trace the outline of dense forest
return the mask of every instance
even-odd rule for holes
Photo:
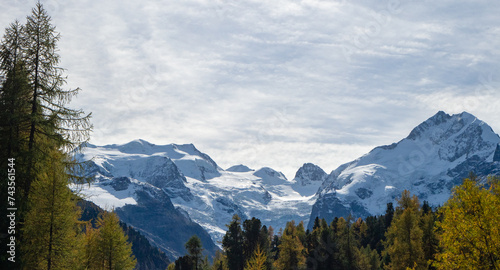
[[[370,270],[387,269],[500,269],[500,211],[500,180],[492,177],[483,185],[484,180],[471,175],[462,185],[454,188],[452,196],[442,207],[433,210],[425,200],[422,204],[416,196],[405,190],[397,200],[397,205],[388,204],[384,215],[372,216],[364,218],[342,217],[329,221],[316,218],[312,231],[306,230],[303,223],[288,222],[285,229],[277,232],[263,225],[259,219],[254,218],[243,221],[235,214],[222,241],[223,252],[217,254],[212,264],[202,254],[202,247],[198,238],[194,235],[186,244],[187,254],[169,265],[168,269],[258,270],[269,269],[285,270],[300,269],[363,269]]]
[[[67,187],[71,184],[83,184],[90,180],[78,176],[82,165],[74,161],[73,157],[83,143],[87,142],[91,131],[90,115],[80,110],[71,109],[66,106],[81,89],[65,89],[66,81],[63,70],[59,65],[60,60],[57,45],[60,36],[42,4],[38,3],[26,20],[25,24],[16,21],[7,28],[0,45],[0,166],[0,191],[4,205],[0,210],[3,217],[0,221],[1,244],[0,269],[133,269],[136,264],[131,247],[115,213],[103,212],[93,220],[81,221],[81,208],[76,205],[81,199]]]

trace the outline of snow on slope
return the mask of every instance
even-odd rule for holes
[[[450,191],[453,186],[461,183],[461,179],[466,176],[472,170],[479,174],[487,174],[499,166],[491,164],[500,139],[487,124],[466,112],[455,115],[448,115],[443,112],[439,112],[412,130],[408,137],[391,145],[378,147],[356,160],[341,166],[330,174],[318,193],[319,197],[313,209],[310,221],[317,216],[330,219],[336,216],[344,216],[351,213],[357,216],[363,216],[383,213],[388,202],[393,202],[401,193],[405,189],[436,206],[444,203],[450,197]]]
[[[315,200],[315,193],[319,186],[317,179],[308,180],[306,175],[300,179],[300,184],[295,180],[290,181],[281,173],[269,168],[264,168],[254,171],[243,165],[234,166],[225,171],[218,166],[209,156],[200,152],[192,145],[154,145],[142,140],[138,140],[122,145],[95,146],[91,144],[83,150],[80,160],[93,160],[87,172],[96,174],[97,182],[81,191],[97,204],[104,207],[122,207],[127,204],[135,204],[134,190],[119,191],[102,185],[118,177],[126,177],[135,181],[162,189],[168,194],[173,204],[194,221],[202,226],[211,236],[215,243],[222,240],[226,227],[235,213],[243,219],[257,217],[266,225],[281,229],[289,220],[303,221],[307,224],[312,206]]]

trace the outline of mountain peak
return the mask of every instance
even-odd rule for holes
[[[423,122],[412,130],[406,139],[415,140],[424,137],[426,137],[432,140],[437,140],[436,136],[437,137],[450,135],[455,134],[463,128],[475,122],[477,119],[475,116],[465,111],[459,114],[450,115],[440,110],[438,113]],[[477,125],[485,123],[481,121],[478,121]]]
[[[247,172],[254,171],[254,170],[244,165],[240,164],[239,165],[235,165],[230,167],[231,168],[226,169],[226,171],[233,172]]]
[[[313,182],[323,182],[327,175],[324,171],[323,169],[316,165],[311,163],[305,163],[297,172],[294,178],[297,182],[298,182],[303,186],[310,184]]]
[[[149,149],[150,149],[155,146],[155,145],[141,139],[137,139],[124,144],[117,144],[107,145],[103,147],[110,148],[115,148],[124,153],[133,154],[139,154],[144,153]]]
[[[284,174],[273,169],[268,167],[262,167],[254,173],[252,174],[254,175],[261,178],[266,181],[270,181],[273,180],[275,182],[279,182],[279,183],[288,181]]]

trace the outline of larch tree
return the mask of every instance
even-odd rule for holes
[[[23,267],[27,269],[67,269],[72,267],[71,263],[74,261],[74,249],[81,248],[76,246],[77,242],[76,234],[77,230],[76,226],[79,215],[79,211],[74,200],[74,195],[67,186],[68,182],[64,165],[59,162],[53,162],[49,159],[45,164],[44,171],[39,173],[39,177],[33,183],[33,187],[29,195],[30,209],[27,213],[23,230],[23,242],[22,249]],[[53,160],[61,160],[62,153],[56,149],[52,149],[50,156]]]
[[[339,248],[339,259],[342,269],[357,269],[357,262],[356,258],[358,251],[358,242],[354,234],[353,226],[352,222],[353,218],[350,214],[347,219],[342,218],[342,217],[338,219],[337,226],[337,237]]]
[[[98,230],[97,240],[96,242],[98,258],[97,259],[101,269],[106,269],[110,270],[114,269],[118,270],[135,269],[136,261],[132,253],[131,244],[127,242],[128,238],[125,234],[120,226],[118,216],[113,212],[104,212],[97,222]]]
[[[79,88],[67,90],[63,89],[66,83],[66,78],[63,74],[63,69],[59,67],[60,58],[57,45],[60,38],[55,26],[51,24],[51,18],[39,1],[28,18],[24,30],[23,57],[30,80],[31,102],[28,148],[30,159],[28,163],[28,179],[24,185],[25,194],[29,193],[31,182],[35,181],[42,165],[36,162],[40,156],[44,155],[46,148],[50,148],[55,143],[61,151],[69,152],[88,140],[92,127],[90,123],[90,114],[86,114],[81,110],[71,109],[65,106],[80,90]]]
[[[440,210],[443,217],[442,221],[438,222],[438,226],[442,232],[440,236],[440,245],[443,250],[437,257],[437,261],[436,265],[438,269],[470,269],[469,266],[474,266],[474,269],[500,269],[500,213],[498,210],[500,207],[500,183],[498,178],[490,178],[489,189],[478,183],[478,178],[473,176],[468,179],[465,179],[462,185],[454,188],[451,197]]]
[[[386,240],[384,244],[386,249],[386,252],[389,256],[391,261],[388,266],[389,269],[402,269],[411,268],[416,266],[416,269],[424,269],[428,266],[424,260],[424,253],[422,247],[422,240],[423,232],[419,225],[420,223],[421,211],[419,201],[415,195],[411,196],[409,190],[404,190],[399,200],[391,225],[386,233]]]
[[[71,173],[74,168],[70,151],[83,142],[87,141],[91,128],[89,120],[90,115],[85,115],[82,111],[69,109],[65,106],[79,90],[62,90],[66,82],[62,70],[58,65],[57,43],[59,36],[42,4],[38,2],[24,27],[15,22],[6,32],[6,37],[2,43],[2,70],[7,72],[6,84],[2,87],[0,115],[11,111],[9,122],[14,123],[7,132],[2,128],[1,145],[5,142],[8,148],[1,154],[19,152],[19,162],[16,168],[18,175],[18,194],[22,194],[19,213],[21,234],[20,240],[21,260],[25,268],[60,269],[65,268],[72,257],[70,250],[74,248],[76,236],[75,230],[77,215],[73,194],[67,187],[70,182],[76,179]]]
[[[16,188],[18,215],[18,228],[21,233],[18,242],[21,266],[27,269],[64,269],[76,267],[76,245],[81,242],[77,238],[78,213],[75,203],[75,197],[67,185],[82,180],[74,174],[77,167],[72,157],[73,151],[88,140],[92,128],[89,114],[66,107],[73,97],[78,93],[79,89],[65,90],[66,79],[63,69],[59,67],[59,58],[57,44],[60,37],[51,23],[51,19],[39,1],[28,17],[25,26],[16,21],[7,28],[0,47],[0,73],[2,77],[0,89],[0,116],[3,121],[0,125],[0,153],[2,167],[5,156],[16,160]]]
[[[267,270],[269,269],[267,263],[267,257],[264,251],[257,245],[257,246],[252,257],[248,260],[247,261],[244,270]]]
[[[78,251],[78,258],[76,258],[80,260],[79,266],[83,269],[98,269],[100,265],[98,260],[99,256],[97,245],[98,230],[92,227],[91,221],[87,223],[85,227],[85,233],[81,235],[80,241],[82,241],[80,248]]]
[[[215,258],[214,258],[212,266],[212,270],[226,270],[230,269],[227,266],[227,259],[223,252],[217,250],[215,254]]]
[[[284,231],[281,237],[281,242],[278,247],[279,249],[279,256],[274,264],[277,270],[282,270],[301,269],[305,268],[306,264],[306,259],[303,253],[304,252],[304,248],[299,238],[299,234],[295,225],[294,221],[288,222]]]

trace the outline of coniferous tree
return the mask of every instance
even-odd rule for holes
[[[424,255],[422,247],[422,238],[423,232],[419,225],[420,221],[421,211],[418,198],[414,195],[410,196],[410,191],[404,190],[402,196],[398,201],[398,206],[396,209],[394,217],[386,234],[385,251],[390,257],[391,261],[388,266],[389,269],[402,269],[411,268],[416,266],[416,269],[422,269],[426,268],[426,264],[424,260]]]
[[[318,260],[323,261],[323,257],[319,257],[322,255],[319,252],[318,230],[319,231],[318,227],[316,227],[312,232],[308,231],[307,230],[306,239],[306,244],[304,247],[306,250],[306,268],[309,269],[318,269]]]
[[[110,270],[115,269],[132,269],[135,267],[136,261],[133,255],[132,256],[131,244],[127,242],[127,237],[120,226],[118,216],[113,212],[104,212],[97,222],[98,230],[97,241],[97,246],[99,269],[106,269]]]
[[[99,261],[98,245],[97,241],[98,235],[98,230],[94,229],[90,223],[85,226],[85,233],[81,235],[83,236],[81,248],[79,251],[79,258],[81,262],[80,265],[81,269],[99,269],[100,266]]]
[[[259,245],[261,241],[260,239],[261,235],[261,221],[253,216],[252,219],[246,220],[243,223],[243,228],[242,232],[243,238],[243,245],[244,261],[248,260],[254,256],[255,250]]]
[[[194,269],[194,267],[193,262],[189,256],[181,256],[175,261],[175,265],[174,269],[177,270],[190,270]]]
[[[29,81],[26,69],[24,64],[21,60],[20,49],[20,44],[22,36],[22,27],[17,21],[7,28],[0,47],[0,76],[5,75],[4,80],[0,80],[0,178],[5,180],[0,181],[0,197],[7,202],[9,196],[11,201],[18,210],[17,217],[17,222],[23,217],[27,208],[27,200],[21,200],[24,196],[20,188],[26,180],[27,149],[28,133],[26,128],[29,124],[28,117],[30,108]],[[19,268],[19,259],[14,263],[7,260],[7,241],[10,237],[5,238],[0,238],[0,268],[5,268],[10,267]],[[0,230],[5,233],[8,232],[9,222],[8,218],[2,218],[0,221]],[[9,169],[14,170],[14,181],[9,184],[7,180]],[[0,208],[0,214],[5,217],[9,214],[6,207]],[[10,236],[14,236],[16,240],[20,239],[19,229]],[[3,265],[8,262],[11,265]],[[12,167],[8,166],[12,163]]]
[[[56,142],[60,148],[66,151],[72,150],[87,140],[92,127],[89,121],[91,115],[85,115],[83,111],[70,109],[64,106],[78,93],[80,89],[66,90],[62,88],[67,82],[63,74],[63,69],[58,66],[60,58],[57,52],[57,46],[60,36],[56,31],[55,26],[51,24],[51,18],[39,1],[28,18],[24,30],[24,61],[29,74],[31,97],[31,108],[28,144],[29,158],[27,171],[28,177],[24,187],[26,197],[31,186],[31,181],[36,180],[41,165],[35,161],[45,153],[46,148],[51,146],[50,142]]]
[[[0,127],[0,140],[4,143],[0,144],[2,162],[8,158],[16,157],[19,159],[20,152],[24,150],[27,140],[26,127],[29,123],[28,118],[30,106],[30,88],[28,74],[26,67],[22,57],[23,27],[17,20],[7,28],[0,47],[0,70],[5,74],[5,78],[0,89],[0,118],[2,121]],[[19,164],[18,159],[18,166],[24,163]]]
[[[262,250],[261,250],[260,246],[257,246],[252,257],[248,260],[244,269],[245,270],[265,270],[270,269],[267,265],[267,257],[264,251]]]
[[[313,230],[319,228],[320,226],[320,221],[319,217],[316,217],[314,221]]]
[[[271,227],[267,230],[267,226],[263,225],[261,229],[260,234],[260,247],[266,257],[266,269],[272,269],[272,265],[271,250],[270,248],[271,244],[271,240],[273,236],[273,228]]]
[[[366,247],[358,249],[357,252],[357,267],[358,269],[367,270],[377,270],[382,269],[381,266],[380,256],[376,250],[372,249],[368,246],[366,246]]]
[[[339,247],[339,258],[342,268],[340,269],[357,269],[357,260],[356,256],[358,251],[357,248],[358,244],[354,232],[352,225],[352,217],[353,216],[349,215],[346,221],[342,216],[338,221],[337,226],[337,236]]]
[[[430,269],[434,269],[432,263],[438,250],[439,241],[436,232],[436,217],[435,213],[431,210],[424,214],[425,211],[423,206],[423,214],[421,218],[422,238],[422,245],[424,256],[424,260],[428,265]]]
[[[5,75],[0,88],[0,116],[3,121],[0,127],[0,155],[2,168],[5,157],[16,158],[16,188],[19,228],[22,233],[20,237],[16,237],[22,255],[19,259],[26,268],[58,269],[70,264],[75,267],[76,257],[75,246],[79,242],[76,233],[76,218],[77,214],[72,192],[66,186],[77,178],[72,175],[74,164],[68,152],[87,140],[91,128],[89,116],[78,110],[74,110],[64,107],[79,90],[63,90],[65,79],[62,74],[62,70],[58,65],[57,43],[59,36],[42,6],[39,2],[23,27],[17,21],[7,28],[0,49],[0,74]]]
[[[28,269],[65,269],[70,268],[70,264],[73,260],[73,250],[78,248],[76,245],[77,220],[79,215],[73,195],[67,186],[68,184],[64,165],[59,162],[51,162],[49,159],[45,166],[45,170],[39,176],[33,184],[33,188],[29,197],[30,209],[26,216],[23,232],[24,237],[22,246],[23,254],[24,267]],[[61,153],[55,149],[52,149],[50,157],[54,160],[61,160]]]
[[[361,246],[365,246],[369,245],[372,249],[376,249],[380,254],[383,247],[382,241],[385,240],[384,236],[385,232],[385,228],[384,221],[385,216],[368,216],[365,220],[367,226],[366,235],[363,239]]]
[[[281,242],[278,247],[279,249],[279,255],[278,259],[274,263],[275,267],[279,270],[283,270],[300,269],[305,268],[305,257],[303,253],[304,248],[299,238],[297,228],[293,220],[287,223],[286,227],[281,237]]]
[[[242,230],[240,225],[242,221],[238,215],[234,215],[232,221],[228,226],[228,230],[223,238],[222,243],[223,248],[227,257],[227,264],[229,269],[233,270],[242,270],[244,266],[243,238]]]
[[[326,221],[318,219],[316,228],[311,233],[307,234],[307,240],[305,245],[307,257],[306,259],[307,269],[316,269],[320,270],[333,269],[337,269],[341,267],[337,258],[339,253],[337,244],[336,231],[338,219],[337,217],[328,227]]]
[[[228,270],[227,264],[227,260],[225,255],[221,252],[220,251],[216,251],[214,260],[213,261],[212,270]]]
[[[185,247],[188,253],[188,256],[190,259],[194,269],[199,270],[201,265],[202,257],[202,252],[203,250],[201,240],[198,236],[194,235],[186,242]]]
[[[483,185],[478,184],[478,179],[473,175],[469,179],[465,179],[462,185],[453,189],[452,196],[440,210],[443,216],[443,221],[437,223],[442,232],[440,239],[440,245],[443,250],[438,256],[438,261],[436,265],[438,269],[467,269],[467,267],[473,266],[477,269],[500,269],[500,213],[498,210],[500,207],[500,190],[499,179],[494,178],[490,179],[490,189],[485,189]]]
[[[390,227],[394,216],[394,207],[392,202],[388,203],[387,204],[386,211],[384,216],[385,226],[386,229]]]
[[[303,221],[300,221],[296,228],[297,237],[298,237],[302,244],[303,246],[306,242],[306,233]]]

